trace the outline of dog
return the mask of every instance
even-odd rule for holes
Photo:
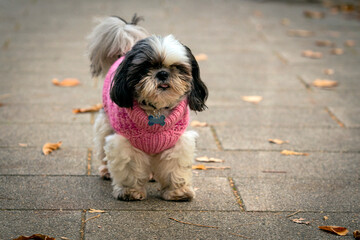
[[[103,19],[88,36],[88,52],[91,64],[90,68],[93,77],[105,76],[103,90],[103,107],[96,119],[94,126],[94,153],[96,159],[101,162],[100,175],[104,178],[112,178],[113,196],[120,200],[129,201],[147,199],[146,185],[152,178],[160,184],[160,192],[162,199],[170,201],[190,201],[196,196],[192,186],[192,163],[194,156],[197,133],[193,131],[186,131],[189,121],[189,110],[199,112],[208,108],[205,104],[208,96],[208,89],[200,77],[199,66],[194,56],[189,48],[181,43],[171,35],[163,37],[150,34],[137,23],[143,19],[135,15],[129,23],[122,18],[114,16]]]

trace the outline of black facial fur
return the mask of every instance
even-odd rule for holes
[[[189,106],[191,110],[195,111],[199,111],[199,112],[204,110],[208,107],[204,104],[208,97],[208,90],[206,86],[200,77],[200,71],[199,66],[197,62],[190,49],[186,46],[184,46],[186,49],[188,54],[188,58],[190,59],[192,70],[192,78],[193,78],[191,91],[188,97]]]

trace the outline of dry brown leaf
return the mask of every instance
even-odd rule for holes
[[[323,57],[321,56],[323,56],[321,52],[317,52],[309,50],[306,50],[302,52],[302,56],[315,59],[319,59]]]
[[[90,213],[105,213],[105,211],[103,210],[90,209],[89,212]]]
[[[332,75],[336,72],[332,69],[324,69],[324,73],[327,75]]]
[[[13,239],[14,240],[54,240],[56,239],[45,235],[39,234],[34,234],[30,236],[21,236],[17,238]]]
[[[192,168],[194,170],[204,170],[215,169],[222,170],[226,169],[230,169],[231,168],[227,166],[223,167],[222,167],[206,166],[202,164],[198,164],[200,165],[193,165]]]
[[[305,17],[315,19],[321,19],[325,17],[325,13],[317,11],[306,10],[303,12]]]
[[[0,102],[0,107],[4,106],[4,104]]]
[[[317,40],[316,43],[317,46],[324,47],[330,47],[335,45],[334,43],[328,40]]]
[[[205,127],[209,125],[205,122],[201,122],[196,120],[193,121],[189,124],[193,127]]]
[[[75,114],[81,113],[94,112],[95,112],[99,111],[103,106],[102,104],[97,104],[90,107],[86,108],[76,108],[71,111]]]
[[[80,81],[78,79],[74,78],[66,78],[64,79],[60,82],[58,79],[54,78],[53,80],[52,78],[52,83],[57,86],[68,87],[76,86],[80,84]]]
[[[342,55],[344,53],[343,49],[339,48],[335,48],[331,50],[331,54],[338,55]]]
[[[297,37],[310,37],[315,35],[315,33],[311,31],[299,29],[295,30],[288,30],[287,32],[288,36]]]
[[[334,87],[338,85],[338,82],[333,80],[323,79],[317,79],[313,81],[312,85],[316,87],[325,88],[329,88]]]
[[[282,150],[281,153],[283,155],[296,155],[300,156],[300,155],[304,156],[308,156],[309,155],[308,153],[298,152],[293,151],[289,150]]]
[[[327,218],[329,217],[325,216],[323,218],[325,221],[329,219]]]
[[[347,228],[343,227],[335,226],[319,226],[318,228],[322,230],[330,232],[338,235],[345,236],[348,232]]]
[[[55,143],[45,143],[43,146],[42,151],[44,155],[48,155],[49,154],[53,151],[58,149],[58,147],[59,149],[62,143],[60,140],[59,142]]]
[[[284,18],[281,20],[281,24],[285,26],[289,26],[291,22],[288,18]]]
[[[268,139],[269,143],[281,144],[288,143],[288,141],[286,141],[279,139]]]
[[[202,53],[197,55],[196,54],[195,59],[198,61],[205,61],[209,58],[208,57],[206,54]]]
[[[261,96],[242,96],[242,100],[248,102],[252,103],[257,104],[261,101],[262,101],[263,97]]]
[[[292,221],[299,224],[304,224],[309,225],[310,223],[310,221],[304,221],[307,220],[303,218],[300,218],[296,219],[291,219],[291,221]]]
[[[199,157],[195,158],[196,161],[201,162],[218,162],[216,163],[224,162],[224,160],[216,158],[210,158],[206,156],[201,156],[203,157]]]
[[[353,233],[353,235],[356,240],[360,240],[360,231],[359,230],[355,230]]]
[[[355,41],[351,40],[347,40],[346,42],[345,40],[345,46],[350,47],[354,47],[355,45]]]

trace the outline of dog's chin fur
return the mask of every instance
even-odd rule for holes
[[[155,112],[166,115],[181,101],[187,98],[191,110],[201,111],[206,108],[205,103],[207,96],[207,88],[201,80],[197,63],[189,48],[181,44],[171,35],[165,37],[149,36],[144,28],[135,25],[140,20],[135,17],[130,25],[118,17],[104,19],[89,36],[89,52],[93,76],[105,75],[110,66],[115,60],[115,55],[126,55],[124,60],[119,66],[114,76],[110,92],[111,100],[120,107],[131,108],[134,100],[138,101],[140,107],[149,114]],[[148,154],[136,148],[124,137],[114,132],[104,111],[100,111],[94,126],[94,155],[97,160],[102,162],[100,173],[102,177],[112,179],[114,197],[121,200],[144,200],[147,196],[145,186],[152,176],[161,185],[161,195],[164,200],[185,201],[193,199],[195,195],[191,181],[192,172],[191,167],[194,156],[197,133],[190,131],[184,133],[173,147],[157,154]],[[159,72],[166,72],[166,77],[160,77]]]

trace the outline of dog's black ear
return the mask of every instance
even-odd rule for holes
[[[111,100],[120,107],[131,108],[133,107],[134,91],[134,87],[131,80],[129,78],[129,66],[132,60],[132,58],[131,54],[126,54],[125,58],[121,64],[118,67],[114,76],[111,84],[110,95]]]
[[[205,103],[208,97],[208,90],[206,86],[200,77],[200,71],[199,66],[197,62],[190,49],[186,46],[183,46],[186,48],[191,65],[192,69],[192,78],[193,78],[191,91],[188,97],[188,101],[190,109],[194,111],[199,111],[199,112],[204,110],[208,107],[205,104]]]

